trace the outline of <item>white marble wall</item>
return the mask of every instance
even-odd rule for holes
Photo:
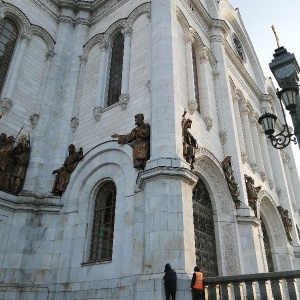
[[[254,172],[250,165],[242,161],[238,135],[239,122],[236,118],[229,76],[253,108],[248,114],[258,113],[259,91],[249,92],[253,87],[247,77],[241,77],[242,67],[234,63],[226,43],[229,27],[222,21],[206,24],[209,16],[191,9],[184,0],[152,0],[151,5],[142,0],[114,1],[116,9],[106,16],[101,10],[93,15],[84,10],[77,13],[66,6],[60,13],[49,3],[36,5],[34,0],[30,1],[30,9],[21,1],[7,1],[20,9],[32,24],[41,26],[56,42],[55,46],[33,33],[24,55],[12,99],[14,104],[10,112],[0,120],[0,130],[14,135],[22,121],[30,127],[29,116],[36,112],[41,116],[32,131],[32,152],[23,193],[19,197],[0,192],[0,299],[75,299],[164,299],[163,270],[165,263],[170,262],[178,274],[178,298],[191,300],[189,285],[195,262],[195,249],[192,204],[192,190],[199,176],[204,182],[209,192],[213,208],[219,275],[232,275],[267,271],[258,219],[248,205],[244,173],[255,178],[255,186],[263,185],[259,195],[258,218],[261,207],[273,244],[274,264],[277,271],[293,269],[294,245],[288,245],[276,206],[291,203],[280,198],[267,181],[263,182],[260,174]],[[93,112],[96,102],[100,75],[100,63],[102,38],[107,37],[109,58],[110,37],[129,24],[132,30],[128,80],[129,103],[125,109],[120,105],[103,109],[100,119],[95,121]],[[95,191],[104,179],[114,180],[117,190],[114,239],[112,262],[88,264]],[[188,108],[188,77],[186,31],[192,28],[196,34],[194,47],[205,52],[201,61],[205,66],[199,67],[200,101],[205,101],[205,114],[188,112],[193,121],[191,131],[199,144],[194,174],[182,157],[181,116],[184,108]],[[118,145],[110,136],[114,133],[129,133],[134,127],[135,113],[144,113],[146,123],[151,124],[151,157],[143,173],[132,167],[132,148],[128,145]],[[67,189],[60,199],[50,195],[54,178],[52,170],[62,165],[70,142],[87,153],[72,175]],[[231,155],[236,178],[241,190],[241,208],[235,209],[220,163],[227,155]],[[279,183],[285,185],[285,191],[293,189],[296,199],[297,189],[294,179],[290,184]],[[268,172],[269,180],[278,175],[269,165]],[[71,119],[75,115],[80,124],[72,128]],[[206,116],[212,118],[212,127],[208,129]],[[211,9],[215,5],[206,0],[205,5]],[[253,144],[247,143],[255,155]],[[105,83],[102,102],[105,103]],[[298,222],[300,216],[294,216],[294,222]]]

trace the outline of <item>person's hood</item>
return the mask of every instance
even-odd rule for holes
[[[165,268],[164,272],[166,272],[172,269],[170,264],[168,262],[165,266]]]

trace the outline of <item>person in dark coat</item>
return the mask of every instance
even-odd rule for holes
[[[164,279],[164,283],[165,289],[166,300],[170,300],[170,295],[172,298],[172,300],[176,300],[175,295],[176,297],[177,283],[177,276],[176,272],[172,269],[170,264],[168,262],[165,266],[165,271],[164,269],[165,274],[163,278]]]
[[[193,295],[193,300],[202,300],[203,298],[203,275],[201,271],[200,273],[200,269],[197,265],[194,269],[194,271],[191,283],[191,287]]]

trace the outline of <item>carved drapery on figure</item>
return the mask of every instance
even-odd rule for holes
[[[199,149],[198,148],[197,140],[192,136],[188,129],[191,128],[192,120],[190,119],[186,119],[185,116],[187,112],[185,109],[184,112],[182,116],[182,122],[181,120],[182,129],[183,149],[183,155],[187,163],[191,164],[190,165],[191,170],[195,169],[194,168],[195,156],[195,149]]]
[[[290,243],[292,243],[292,221],[288,216],[288,210],[285,209],[281,206],[277,206],[278,211],[281,217],[285,230],[287,238]]]
[[[28,136],[21,135],[18,140],[18,144],[14,147],[15,138],[12,136],[7,137],[6,133],[1,133],[0,138],[0,189],[8,193],[14,194],[18,194],[21,190],[23,185],[30,156],[30,141]]]
[[[244,176],[245,180],[249,206],[254,210],[255,214],[256,217],[257,215],[257,206],[258,194],[262,187],[261,186],[255,187],[254,184],[254,180],[252,177],[245,174]]]
[[[135,142],[133,146],[133,158],[134,168],[140,168],[144,169],[147,161],[150,157],[150,125],[144,123],[144,114],[136,114],[135,117],[135,125],[137,125],[129,134],[121,135],[117,134],[113,134],[112,137],[118,139],[118,143],[121,144]]]
[[[77,153],[74,144],[70,144],[68,148],[69,152],[69,154],[67,158],[66,158],[62,167],[53,171],[52,174],[57,174],[55,180],[52,192],[52,194],[56,195],[61,196],[64,191],[65,191],[70,178],[71,174],[75,169],[79,162],[82,158],[83,156],[83,152],[81,147]]]
[[[231,194],[236,208],[239,208],[241,203],[239,196],[240,196],[240,190],[238,185],[236,181],[235,180],[234,172],[232,162],[232,158],[231,156],[227,156],[223,161],[222,163],[222,167],[224,171],[226,180]]]

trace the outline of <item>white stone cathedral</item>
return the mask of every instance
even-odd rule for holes
[[[300,268],[300,186],[294,158],[290,146],[280,151],[271,146],[257,121],[263,110],[273,110],[280,116],[280,107],[272,81],[265,77],[238,10],[226,0],[0,0],[0,107],[1,111],[0,128],[0,190],[0,299],[52,300],[69,299],[135,299],[164,300],[163,268],[168,262],[178,274],[177,299],[193,299],[189,287],[194,267],[197,263],[207,277],[295,270]],[[136,114],[143,114],[145,123],[150,125],[150,156],[144,168],[134,168],[132,143],[119,144],[111,135],[134,133]],[[193,170],[183,156],[182,116],[185,109],[192,124],[189,131],[197,141]],[[231,156],[231,171],[237,194],[230,189],[222,162]],[[74,154],[78,159],[68,172],[69,144],[76,146]],[[250,198],[247,183],[249,179],[256,190],[256,199]],[[58,180],[65,180],[59,194],[52,192]]]

